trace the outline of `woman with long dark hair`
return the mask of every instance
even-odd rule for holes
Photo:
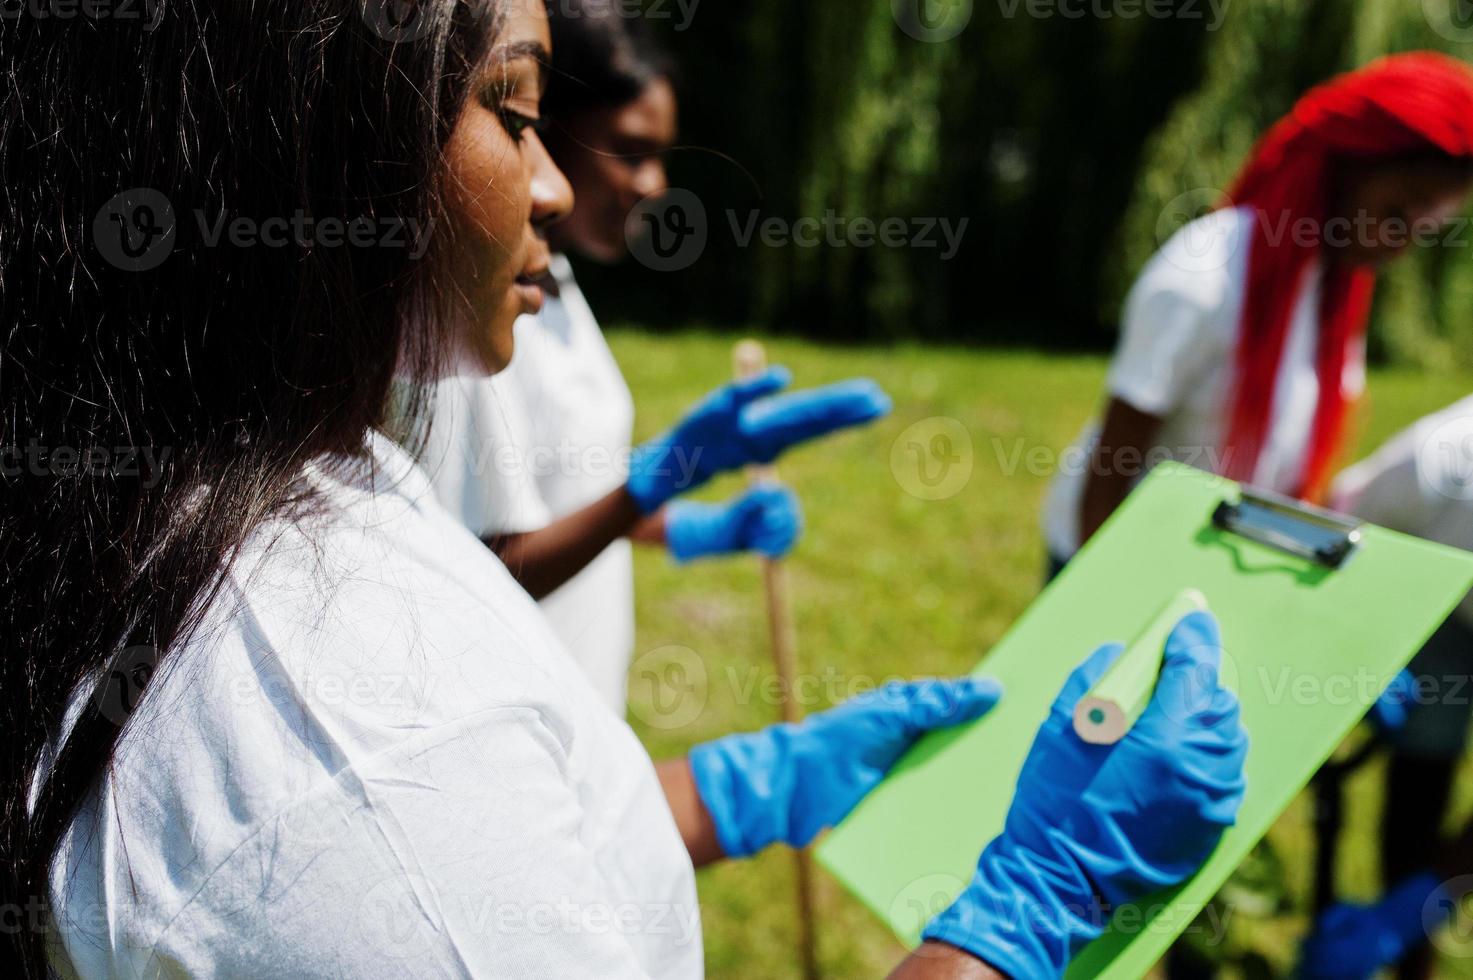
[[[700,975],[702,962],[692,864],[808,840],[845,815],[922,732],[981,716],[1000,693],[983,679],[895,685],[793,726],[725,738],[657,768],[551,635],[534,603],[481,543],[439,506],[410,458],[381,435],[394,383],[423,384],[468,361],[494,373],[511,358],[513,320],[539,306],[547,225],[569,210],[569,192],[534,131],[550,40],[540,0],[369,5],[343,0],[182,0],[146,32],[115,23],[28,18],[0,22],[6,89],[0,113],[0,417],[8,449],[0,509],[5,736],[0,775],[0,949],[19,975],[99,976]],[[1129,737],[1106,756],[1087,750],[1067,726],[1068,711],[1119,648],[1104,648],[1071,679],[1022,776],[1008,828],[982,855],[975,880],[931,927],[932,942],[904,968],[920,976],[1055,973],[1098,929],[1098,905],[1129,900],[1190,874],[1237,812],[1245,744],[1232,695],[1215,686],[1216,627],[1201,615],[1184,622],[1167,648],[1159,696]],[[725,390],[635,459],[629,494],[649,501],[718,467],[774,456],[794,437],[766,381]],[[1088,791],[1058,793],[1071,773]]]
[[[486,206],[501,226],[449,220],[456,195],[490,175],[453,172],[475,161],[455,146],[520,130],[536,92],[510,99],[502,78],[486,75],[491,6],[422,4],[413,22],[395,23],[380,9],[330,0],[261,4],[186,2],[170,4],[151,31],[126,23],[20,17],[0,22],[0,53],[6,78],[0,158],[0,307],[5,333],[0,379],[5,442],[26,448],[23,464],[7,469],[0,515],[5,648],[4,861],[6,901],[34,910],[5,943],[38,976],[43,954],[37,896],[46,896],[48,869],[83,800],[130,758],[118,738],[126,727],[144,744],[132,755],[143,767],[166,734],[127,725],[147,675],[187,669],[162,653],[207,643],[234,591],[229,572],[271,521],[310,521],[325,499],[304,472],[310,460],[337,460],[335,471],[358,468],[367,431],[379,424],[395,372],[432,378],[450,332],[481,304],[500,309],[520,302],[510,282],[546,254],[526,244],[510,180]],[[327,242],[289,230],[325,218],[367,221],[368,246]],[[283,244],[212,231],[222,223],[265,229],[271,219],[289,223]],[[417,265],[411,255],[434,223],[435,260]],[[110,910],[152,898],[102,894]],[[566,210],[566,201],[541,201],[539,221]],[[484,118],[456,129],[463,113]]]

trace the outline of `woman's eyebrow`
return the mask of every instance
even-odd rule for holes
[[[545,78],[551,61],[551,53],[544,44],[536,40],[528,40],[508,43],[495,49],[495,56],[504,65],[525,58],[530,58],[536,62],[539,75]]]

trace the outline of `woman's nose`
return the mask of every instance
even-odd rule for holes
[[[571,213],[574,203],[574,193],[570,183],[542,144],[540,138],[534,137],[535,141],[531,187],[532,206],[531,221],[534,226],[541,229],[561,221]]]

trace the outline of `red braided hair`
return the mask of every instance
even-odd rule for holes
[[[1249,255],[1248,278],[1241,318],[1225,460],[1227,476],[1251,482],[1268,431],[1278,370],[1295,305],[1322,247],[1318,235],[1330,218],[1332,167],[1337,161],[1390,159],[1424,152],[1473,157],[1473,69],[1460,61],[1430,52],[1390,56],[1310,90],[1263,138],[1239,176],[1231,196],[1234,206],[1250,206],[1256,211]],[[1317,362],[1320,393],[1299,495],[1312,499],[1323,493],[1342,442],[1351,398],[1344,385],[1347,363],[1366,329],[1375,280],[1372,268],[1336,263],[1329,265],[1322,288]],[[1317,232],[1310,241],[1293,230],[1307,218]]]

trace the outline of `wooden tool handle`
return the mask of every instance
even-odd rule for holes
[[[789,605],[785,568],[780,560],[764,559],[763,563],[771,645],[775,666],[781,685],[781,718],[788,723],[799,719],[798,707],[791,696],[796,672],[795,656],[796,640]],[[744,340],[736,345],[733,352],[734,377],[739,381],[748,380],[759,375],[767,369],[768,363],[765,347],[757,340]],[[777,471],[774,464],[748,466],[747,475],[750,483],[777,480]]]
[[[785,566],[781,560],[763,559],[763,565],[770,643],[781,692],[781,719],[792,724],[800,719],[799,707],[792,696],[796,674],[796,635],[791,614]],[[799,911],[799,941],[804,980],[819,980],[817,957],[812,865],[810,851],[798,849],[795,853],[795,870]],[[764,346],[755,339],[738,342],[733,351],[734,376],[738,382],[756,377],[767,369],[768,361]],[[777,480],[776,465],[754,465],[747,468],[748,482],[755,483]]]

